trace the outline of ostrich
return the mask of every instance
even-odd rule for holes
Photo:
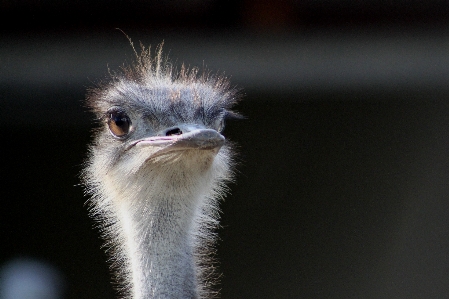
[[[155,298],[210,298],[215,294],[210,287],[215,283],[213,254],[219,215],[218,203],[227,191],[226,183],[232,180],[233,152],[230,145],[221,134],[226,118],[239,116],[230,109],[238,100],[239,94],[223,76],[215,76],[182,66],[178,72],[162,54],[161,44],[153,57],[150,50],[143,47],[139,55],[133,47],[137,58],[135,62],[111,74],[110,82],[102,83],[88,92],[87,102],[101,123],[95,135],[82,176],[86,191],[90,195],[89,206],[91,216],[96,220],[111,256],[111,262],[119,292],[126,298],[140,299]]]

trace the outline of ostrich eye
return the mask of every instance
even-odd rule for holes
[[[222,132],[224,129],[225,125],[225,121],[224,119],[220,119],[218,122],[218,132]]]
[[[126,112],[119,110],[115,109],[111,109],[108,113],[108,121],[107,121],[109,128],[110,132],[115,136],[120,138],[123,137],[129,133],[131,126],[131,121]]]

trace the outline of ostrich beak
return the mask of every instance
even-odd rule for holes
[[[135,142],[134,145],[139,147],[144,146],[159,147],[160,149],[153,153],[149,158],[153,158],[170,152],[188,150],[213,150],[216,154],[225,142],[225,137],[215,130],[211,129],[198,129],[196,128],[188,132],[185,126],[182,131],[178,129],[177,134],[165,136],[154,136],[141,139]],[[172,130],[167,130],[166,132],[174,131]]]
[[[173,135],[178,137],[174,143],[170,147],[178,149],[197,149],[204,150],[220,148],[224,144],[225,140],[224,136],[212,129],[198,129],[193,131],[186,133],[178,135]]]

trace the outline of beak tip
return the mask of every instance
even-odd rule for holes
[[[191,141],[191,146],[199,149],[203,149],[205,150],[210,149],[219,148],[223,146],[225,142],[225,137],[218,132],[214,130],[201,130],[196,134],[186,140],[189,144]]]

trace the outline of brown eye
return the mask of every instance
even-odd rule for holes
[[[113,109],[115,110],[110,110],[108,113],[108,124],[110,132],[115,136],[120,138],[125,136],[129,133],[131,126],[131,121],[126,112],[119,110]]]

